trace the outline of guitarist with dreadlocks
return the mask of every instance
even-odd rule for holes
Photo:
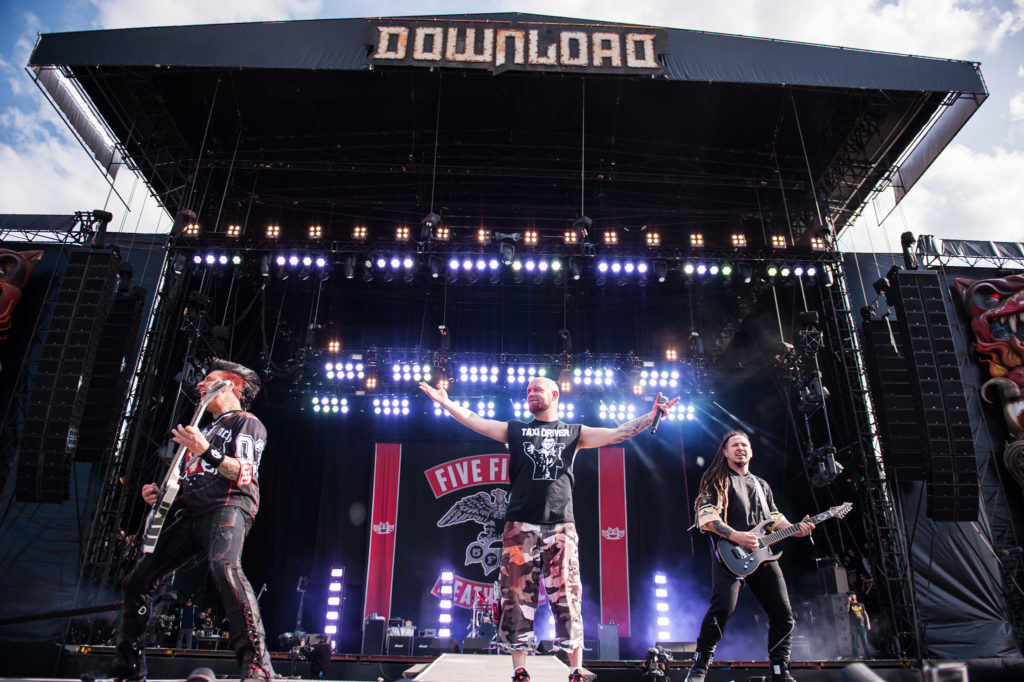
[[[725,434],[714,458],[702,477],[695,504],[698,528],[703,531],[713,533],[751,552],[759,547],[759,535],[750,530],[770,517],[775,532],[793,525],[778,511],[770,488],[764,480],[750,473],[749,467],[752,451],[749,436],[741,431],[730,431]],[[794,621],[785,581],[777,561],[766,561],[743,579],[727,569],[719,560],[713,565],[713,586],[709,608],[702,622],[692,665],[686,678],[687,682],[703,682],[717,645],[722,638],[726,622],[735,610],[740,589],[745,582],[769,616],[768,650],[772,680],[782,682],[793,680],[788,671]],[[805,518],[793,535],[799,537],[807,536],[815,526]]]

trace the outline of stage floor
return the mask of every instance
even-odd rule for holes
[[[413,682],[497,682],[510,680],[512,672],[511,656],[484,654],[445,654],[436,658],[418,657],[370,656],[344,654],[332,656],[324,681],[371,682],[406,680]],[[838,682],[842,680],[901,682],[921,682],[922,663],[894,660],[863,661],[870,670],[850,671],[843,678],[843,670],[854,662],[848,661],[802,661],[793,663],[792,674],[800,682]],[[166,680],[183,681],[198,667],[210,668],[220,679],[235,680],[238,676],[237,664],[231,652],[210,650],[146,649],[151,682]],[[40,682],[77,680],[82,673],[95,670],[113,654],[113,647],[85,647],[70,646],[61,648],[61,654],[45,673],[15,678],[7,661],[0,664],[0,681],[35,680]],[[975,659],[966,661],[943,661],[938,664],[968,671],[965,678],[954,669],[945,670],[935,678],[950,682],[968,679],[972,682],[1002,682],[1008,680],[1024,680],[1024,659]],[[715,661],[707,677],[708,682],[739,682],[769,677],[767,662]],[[585,661],[588,682],[595,676],[599,682],[641,682],[641,661],[596,661]],[[530,656],[527,667],[534,682],[565,682],[568,671],[566,665],[554,656]],[[285,653],[275,653],[271,656],[279,678],[314,679],[311,663]],[[689,661],[672,661],[668,679],[677,682],[684,680]]]

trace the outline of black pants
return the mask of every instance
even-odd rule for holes
[[[141,642],[150,613],[151,595],[162,578],[202,551],[207,552],[209,569],[229,621],[230,645],[242,663],[252,662],[270,671],[270,659],[265,646],[265,634],[255,595],[241,568],[240,562],[244,541],[253,520],[238,507],[224,507],[196,518],[179,518],[163,530],[153,554],[142,554],[127,576],[123,585],[124,608],[119,642]]]
[[[713,571],[713,588],[710,606],[703,620],[697,642],[698,649],[712,651],[722,638],[726,623],[735,610],[740,590],[744,582],[750,587],[752,593],[767,613],[769,621],[768,642],[769,660],[774,663],[789,662],[793,631],[795,622],[793,616],[785,581],[777,561],[766,561],[749,576],[743,579],[738,578],[726,569],[719,561],[715,560]]]

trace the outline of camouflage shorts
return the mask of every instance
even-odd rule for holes
[[[581,613],[582,589],[578,556],[578,537],[573,523],[542,525],[514,522],[509,522],[504,525],[502,558],[500,567],[501,611],[496,643],[505,650],[531,651],[535,648],[534,620],[539,598],[539,585],[542,578],[555,624],[554,647],[569,652],[583,646],[583,626]]]

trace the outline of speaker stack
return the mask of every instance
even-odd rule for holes
[[[82,417],[101,334],[114,294],[117,275],[118,256],[110,250],[76,249],[71,252],[58,290],[30,392],[19,446],[15,493],[17,501],[61,503],[69,498],[70,464],[76,453]]]

